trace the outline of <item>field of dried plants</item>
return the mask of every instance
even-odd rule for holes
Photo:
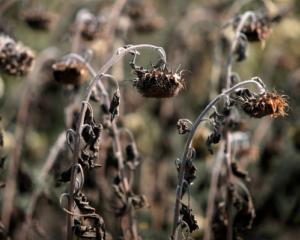
[[[0,240],[54,239],[143,240],[293,240],[300,239],[300,122],[299,118],[300,84],[300,2],[296,0],[163,0],[110,0],[34,1],[0,0]]]

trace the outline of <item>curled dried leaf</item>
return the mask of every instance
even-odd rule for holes
[[[126,152],[126,163],[128,167],[132,170],[134,170],[139,164],[139,155],[136,146],[134,144],[131,144],[127,145],[125,150]]]
[[[194,215],[192,213],[192,209],[191,209],[186,205],[182,203],[181,206],[180,213],[184,222],[186,222],[189,227],[190,232],[192,232],[198,229],[199,228],[197,224],[197,222]]]
[[[231,169],[233,174],[237,177],[247,181],[250,181],[250,179],[248,175],[248,172],[243,170],[239,168],[236,162],[232,162],[231,165]]]
[[[111,101],[109,109],[109,113],[111,113],[111,121],[113,121],[116,115],[117,117],[119,114],[120,97],[120,92],[118,88],[117,90],[113,95],[113,97]]]

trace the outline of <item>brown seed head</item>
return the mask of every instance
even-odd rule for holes
[[[32,64],[33,66],[34,55],[33,51],[27,47],[23,46],[23,44],[15,42],[14,40],[7,36],[1,35],[0,36],[0,66],[1,70],[11,75],[22,76],[26,74],[30,71]]]
[[[137,32],[144,33],[148,33],[153,32],[160,29],[164,27],[165,23],[165,19],[159,16],[155,15],[154,16],[144,17],[140,19],[135,22],[135,28]]]
[[[244,26],[241,31],[242,33],[246,35],[248,41],[251,42],[263,41],[264,40],[269,36],[272,31],[271,25],[273,24],[269,18],[270,17],[265,16],[263,17],[257,18],[256,20],[249,22],[246,24]],[[237,26],[235,23],[234,28],[238,27]]]
[[[45,30],[43,31],[49,30],[52,26],[53,21],[55,17],[56,16],[52,13],[41,9],[33,8],[32,9],[28,9],[23,12],[22,15],[23,18],[28,25],[32,28],[38,30]]]
[[[288,104],[286,96],[280,95],[274,92],[269,92],[247,100],[242,103],[242,108],[246,113],[252,117],[259,118],[269,115],[274,118],[280,117],[284,117],[287,115],[286,111],[288,107]]]
[[[52,65],[54,79],[58,82],[63,84],[78,85],[82,84],[84,82],[88,79],[88,71],[85,65],[81,63],[74,59],[66,59],[68,60],[63,60]]]
[[[164,98],[173,97],[177,95],[179,91],[185,88],[185,82],[183,78],[181,73],[173,73],[169,71],[165,66],[164,69],[142,70],[135,69],[134,72],[137,76],[137,80],[134,83],[134,85],[144,97]]]

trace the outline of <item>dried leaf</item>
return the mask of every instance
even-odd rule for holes
[[[120,96],[120,92],[119,89],[113,94],[113,98],[112,98],[109,110],[109,113],[111,113],[111,121],[113,121],[116,115],[117,117],[119,113]]]
[[[194,215],[192,213],[192,209],[188,208],[188,206],[182,203],[181,206],[180,213],[182,216],[182,220],[187,223],[188,227],[189,225],[190,232],[192,232],[199,228],[197,224],[197,222]]]

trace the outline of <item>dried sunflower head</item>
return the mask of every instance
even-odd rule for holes
[[[25,21],[32,29],[41,30],[45,31],[50,29],[52,26],[55,15],[52,13],[41,9],[35,8],[25,10],[22,14],[22,16]]]
[[[256,95],[252,94],[252,96],[243,100],[241,104],[241,106],[245,113],[252,117],[259,118],[269,115],[274,118],[281,117],[285,117],[287,114],[287,110],[288,106],[287,97],[283,95],[280,95],[275,92],[267,92],[260,95]]]
[[[242,33],[244,33],[249,41],[252,42],[265,40],[268,37],[272,30],[271,27],[271,23],[268,18],[264,17],[265,18],[260,18],[255,21],[245,25],[242,30]]]
[[[127,5],[126,8],[126,12],[128,15],[132,20],[136,20],[142,18],[146,15],[155,13],[156,10],[155,9],[152,1],[146,0],[148,1],[140,0],[129,0]]]
[[[34,56],[34,54],[32,50],[20,43],[15,41],[9,37],[4,35],[0,35],[0,66],[1,70],[11,75],[21,76],[27,74],[30,70],[33,64]]]
[[[82,38],[87,41],[92,41],[99,37],[100,35],[100,30],[103,19],[99,18],[86,9],[82,9],[78,12],[75,23],[73,27],[73,31],[77,31],[74,29],[78,28],[78,25],[80,25],[80,33]]]
[[[182,72],[178,72],[172,73],[174,72],[168,70],[164,63],[160,65],[153,68],[149,70],[142,67],[134,67],[134,73],[138,78],[134,81],[134,85],[138,90],[144,97],[163,98],[173,97],[177,95],[181,90],[185,88],[185,80],[183,79]]]
[[[165,23],[165,19],[159,16],[155,15],[154,16],[144,17],[140,19],[135,22],[135,28],[137,32],[144,33],[148,33],[153,32],[160,29],[164,27]]]
[[[88,79],[88,71],[85,65],[79,62],[75,59],[67,59],[58,62],[52,65],[54,79],[58,82],[63,84],[78,85],[82,84],[84,82]]]
[[[141,0],[129,0],[128,3],[126,10],[128,15],[132,20],[134,28],[137,32],[143,33],[147,33],[155,31],[162,28],[164,26],[165,22],[164,18],[163,18],[157,14],[156,9],[152,1],[147,0],[147,1]]]
[[[259,14],[256,15],[256,19],[253,19],[245,25],[242,29],[242,33],[244,33],[249,41],[252,42],[265,40],[269,35],[272,31],[272,25],[281,21],[283,17],[284,17],[288,14],[289,10],[288,8],[280,8],[276,10],[278,11],[272,12],[263,12]],[[234,28],[238,27],[236,26],[238,25],[234,24]]]

